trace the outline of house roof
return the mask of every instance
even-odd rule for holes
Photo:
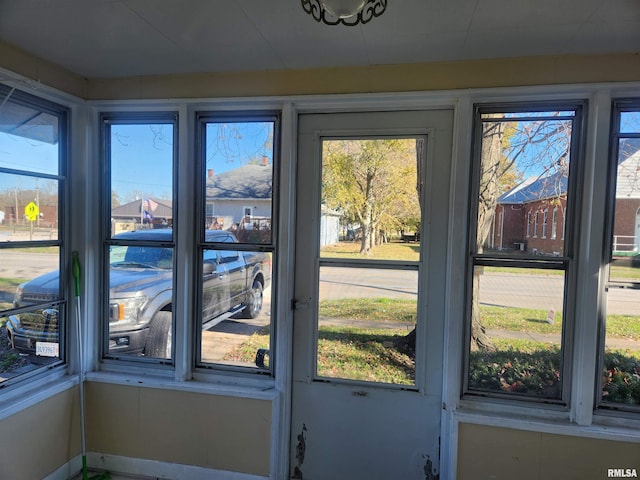
[[[206,196],[208,200],[245,200],[249,199],[266,200],[272,200],[273,178],[273,174],[271,166],[267,165],[261,165],[249,164],[207,178],[206,189]]]
[[[616,194],[616,198],[640,198],[640,139],[627,139],[620,147],[617,179]]]
[[[131,202],[112,208],[112,217],[121,218],[139,218],[142,213],[142,199],[138,199]],[[173,218],[172,207],[172,201],[164,199],[150,198],[149,200],[156,203],[157,207],[154,209],[150,207],[151,213],[155,218],[164,218],[169,219]]]
[[[498,204],[523,204],[564,195],[567,189],[567,178],[568,171],[564,169],[548,175],[529,177],[518,185],[500,196],[497,201]]]

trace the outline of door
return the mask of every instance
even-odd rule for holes
[[[290,477],[304,480],[331,479],[439,479],[439,448],[442,381],[443,326],[453,112],[449,110],[302,115],[299,120],[293,368]]]

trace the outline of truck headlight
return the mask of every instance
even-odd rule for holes
[[[147,300],[146,296],[138,296],[136,297],[130,297],[126,298],[112,299],[110,303],[110,322],[118,322],[137,323],[141,309]]]

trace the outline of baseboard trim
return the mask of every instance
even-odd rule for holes
[[[113,480],[130,477],[136,480],[140,478],[152,480],[266,480],[270,477],[237,472],[199,467],[195,466],[170,463],[152,460],[96,453],[87,453],[87,467],[92,471],[109,471]],[[43,480],[67,480],[75,477],[81,472],[82,464],[79,454]]]

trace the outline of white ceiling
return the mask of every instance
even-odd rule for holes
[[[303,11],[299,0],[0,0],[0,39],[80,75],[91,78],[210,72],[278,70],[445,61],[543,55],[627,53],[640,52],[640,0],[388,0],[387,12],[363,26],[351,27],[319,24]]]

